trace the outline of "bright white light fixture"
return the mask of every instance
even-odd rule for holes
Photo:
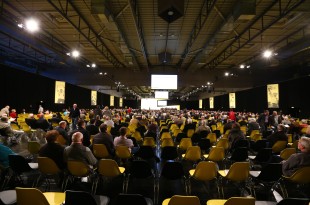
[[[92,68],[95,68],[96,66],[95,62],[94,64],[93,62],[91,65]]]
[[[100,72],[99,75],[102,75],[104,73]]]
[[[25,21],[25,26],[28,31],[34,33],[32,32],[37,32],[39,29],[39,24],[37,20],[32,18],[29,19]]]
[[[252,66],[248,65],[247,64],[246,68],[250,68]]]
[[[225,76],[229,76],[229,73],[227,72],[225,72]]]
[[[264,50],[263,57],[268,58],[270,58],[272,54],[272,51],[268,50],[266,50],[265,52]]]
[[[91,66],[88,64],[85,66],[89,68]]]
[[[25,26],[21,23],[17,24],[19,28],[23,28]]]
[[[72,51],[72,56],[75,58],[79,57],[80,53],[79,51],[75,50]]]
[[[246,65],[242,64],[240,66],[241,69],[245,68],[245,66]]]

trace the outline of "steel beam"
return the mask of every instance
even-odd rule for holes
[[[184,60],[188,55],[192,46],[195,41],[201,30],[204,26],[208,18],[211,11],[214,7],[216,2],[216,0],[205,0],[203,4],[199,14],[197,18],[194,26],[191,32],[190,37],[184,50],[179,61],[178,60],[177,67],[180,68],[181,68]]]
[[[149,71],[149,67],[151,64],[149,61],[148,56],[147,49],[146,51],[146,46],[143,33],[142,24],[141,20],[140,19],[140,15],[138,6],[137,1],[138,0],[129,0],[130,7],[133,15],[134,21],[136,26],[135,27],[138,34],[138,36],[140,43],[141,49],[143,56],[147,62],[147,71]]]
[[[283,10],[282,4],[282,0],[277,0],[279,1],[273,1],[268,8],[266,8],[262,14],[254,19],[250,25],[240,33],[238,37],[234,40],[217,56],[208,63],[200,68],[202,69],[207,68],[211,70],[215,68],[221,63],[230,57],[250,42],[269,28],[275,23],[286,15],[305,1],[306,0],[297,0],[293,2],[289,1]],[[279,12],[277,16],[275,16],[273,20],[271,22],[267,23],[264,22],[264,17],[268,16],[266,14],[272,7],[276,5],[277,2],[279,4]],[[261,21],[261,28],[259,29],[253,27],[256,22]],[[255,33],[251,33],[254,29]]]
[[[66,19],[74,28],[77,31],[100,53],[116,68],[125,67],[125,65],[117,59],[104,43],[100,37],[96,32],[90,25],[83,16],[71,2],[72,1],[68,0],[64,3],[66,3],[65,8],[62,2],[58,1],[59,5],[59,6],[52,2],[52,0],[47,0],[54,8],[57,12],[62,15],[62,17]],[[73,16],[78,18],[77,23],[73,20],[71,14],[69,17],[68,12],[69,6],[71,6],[73,10],[77,15]],[[81,24],[83,24],[83,28],[82,28]]]

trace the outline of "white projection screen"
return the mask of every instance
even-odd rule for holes
[[[169,99],[169,92],[167,91],[155,91],[155,98],[158,99]]]
[[[97,105],[97,91],[93,91],[92,89],[91,94],[91,104],[92,106]]]
[[[110,98],[110,106],[114,106],[114,96],[111,95]]]
[[[151,77],[151,89],[160,89],[167,90],[171,89],[175,90],[177,89],[177,85],[178,77],[177,75],[156,75],[152,74]]]
[[[65,102],[65,82],[61,81],[56,81],[55,84],[55,99],[54,103],[59,104],[64,104]]]
[[[157,107],[166,107],[167,105],[167,101],[165,100],[158,100],[157,103]]]
[[[229,93],[229,108],[236,108],[236,106],[235,93]]]
[[[267,87],[267,94],[268,108],[279,108],[279,85],[277,84],[268,84]]]
[[[210,97],[209,100],[210,109],[214,109],[214,97]]]

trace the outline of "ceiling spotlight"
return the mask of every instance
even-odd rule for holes
[[[91,66],[88,64],[85,66],[89,68]]]
[[[71,56],[71,53],[66,53],[67,56]]]
[[[20,28],[23,28],[25,26],[21,23],[20,23],[16,25]]]
[[[39,24],[37,20],[32,18],[31,18],[27,20],[26,19],[25,25],[26,29],[30,32],[35,32],[39,30]]]
[[[229,73],[227,72],[225,72],[225,76],[229,76]]]
[[[96,66],[95,62],[94,64],[93,62],[91,65],[92,68],[95,68]]]
[[[107,75],[107,72],[105,72],[104,75]]]
[[[210,85],[210,82],[207,82],[207,85]]]
[[[250,68],[252,66],[248,65],[247,64],[246,68]]]
[[[75,50],[72,51],[72,56],[75,58],[79,57],[80,53],[79,51]]]
[[[240,66],[241,69],[245,68],[245,66],[246,65],[242,64]]]
[[[168,15],[171,16],[175,13],[171,10],[169,12],[168,10]]]
[[[272,51],[268,50],[267,50],[263,53],[263,57],[268,58],[270,58],[272,54]]]

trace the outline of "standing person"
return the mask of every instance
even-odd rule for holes
[[[269,110],[264,110],[264,113],[261,113],[258,118],[257,121],[259,124],[264,137],[266,137],[267,132],[267,128],[269,125]]]
[[[39,105],[38,114],[39,112],[39,114],[44,112],[44,107],[43,109],[42,105]]]
[[[9,116],[9,112],[10,106],[9,105],[5,106],[5,107],[1,109],[0,113],[0,117],[3,117],[1,116],[6,115],[8,117]]]
[[[236,116],[234,111],[232,110],[234,109],[230,109],[230,111],[228,117],[230,120],[235,121],[236,121]]]
[[[77,104],[73,104],[73,106],[71,110],[70,111],[69,118],[71,118],[72,122],[72,130],[75,130],[76,129],[78,120],[80,116],[80,111],[78,107],[77,108]]]

